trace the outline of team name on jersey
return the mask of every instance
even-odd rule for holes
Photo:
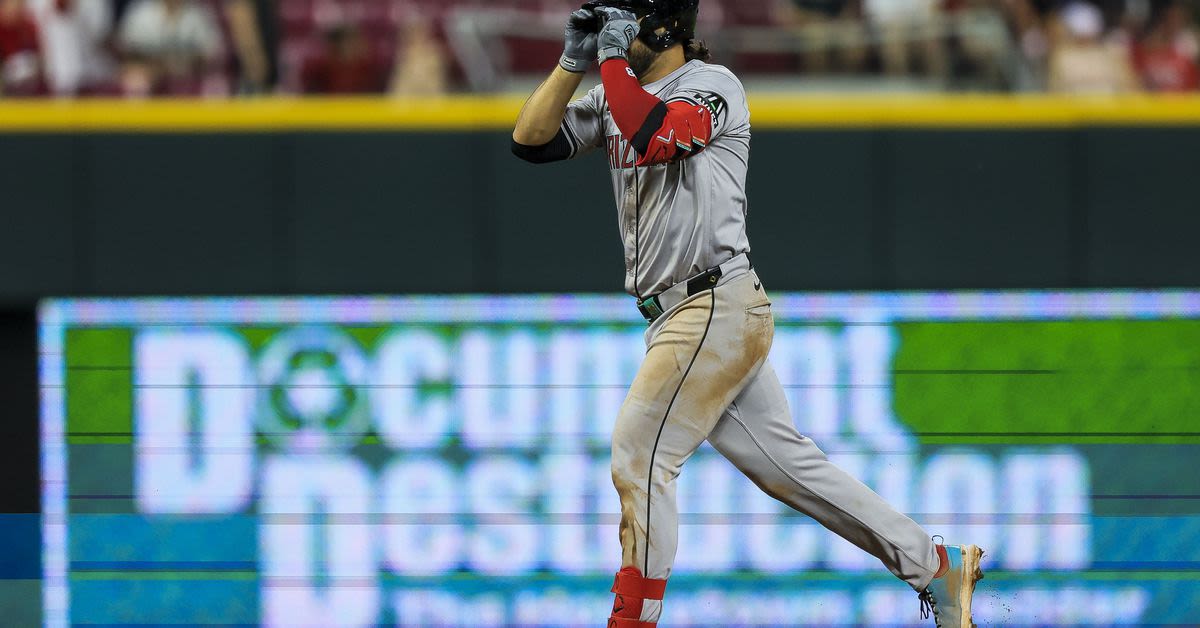
[[[616,169],[632,167],[636,164],[638,156],[629,141],[625,140],[620,134],[615,134],[607,136],[607,150],[609,158],[610,169]]]

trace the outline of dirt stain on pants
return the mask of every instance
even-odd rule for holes
[[[890,570],[915,588],[924,588],[939,564],[930,536],[908,517],[895,511],[867,487],[828,462],[821,450],[795,430],[781,384],[766,361],[775,330],[769,301],[755,272],[749,271],[717,287],[694,295],[666,312],[646,331],[647,352],[619,413],[612,438],[612,478],[621,502],[622,567],[635,567],[650,579],[668,579],[678,545],[678,516],[674,483],[684,464],[706,439],[750,478],[777,499],[806,514],[882,560]],[[654,622],[661,615],[662,601],[645,600],[640,620]]]

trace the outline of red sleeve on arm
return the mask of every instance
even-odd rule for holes
[[[601,74],[607,100],[615,122],[617,126],[625,137],[632,140],[637,136],[654,110],[665,105],[662,101],[644,90],[626,60],[619,58],[612,58],[601,64]]]
[[[664,163],[685,159],[703,150],[712,137],[712,114],[709,108],[684,101],[666,103],[642,89],[626,60],[615,58],[602,63],[601,72],[607,101],[615,123],[640,156],[637,165],[641,166]]]

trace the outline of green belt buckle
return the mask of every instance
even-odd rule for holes
[[[646,317],[652,320],[656,319],[662,315],[663,311],[656,296],[651,298],[638,302],[638,306]]]

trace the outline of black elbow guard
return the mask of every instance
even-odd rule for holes
[[[572,147],[564,131],[560,128],[558,132],[552,140],[546,144],[539,146],[530,146],[521,144],[513,140],[511,146],[512,153],[517,157],[525,161],[537,164],[548,163],[567,159],[572,156]]]

